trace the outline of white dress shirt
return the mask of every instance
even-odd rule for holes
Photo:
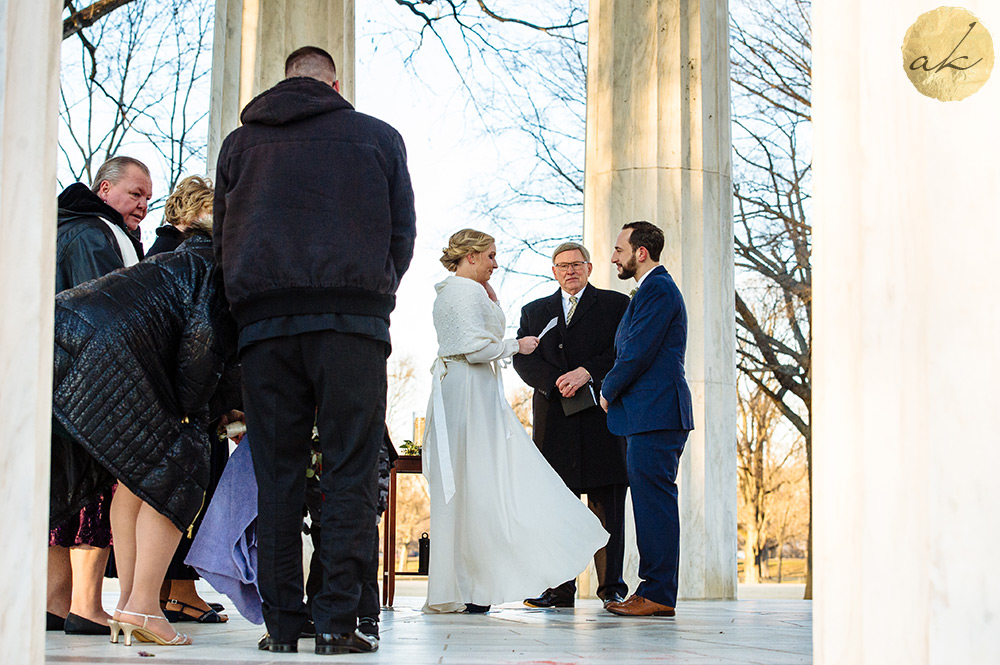
[[[655,266],[649,270],[640,277],[637,281],[636,286],[636,290],[641,287],[642,283],[645,279],[652,271],[657,266]]]
[[[570,300],[571,294],[561,289],[562,303],[563,306],[564,322],[568,314],[571,306]],[[589,285],[587,285],[577,293],[573,294],[577,299],[577,306],[579,306],[579,302],[584,292]]]
[[[117,241],[122,257],[124,266],[127,267],[137,264],[139,260],[137,253],[131,241],[124,231],[117,225],[101,217],[102,221],[108,226],[113,233]]]

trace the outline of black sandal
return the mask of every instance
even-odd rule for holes
[[[198,608],[191,605],[175,599],[169,599],[166,604],[167,606],[164,610],[164,614],[168,621],[172,623],[190,621],[201,623],[225,623],[227,620],[222,619],[218,612],[213,608],[203,612]],[[186,608],[202,614],[195,616],[184,611]],[[169,609],[170,605],[180,609]]]

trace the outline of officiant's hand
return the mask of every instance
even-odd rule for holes
[[[562,375],[556,381],[556,386],[563,397],[571,397],[584,385],[590,380],[590,374],[584,367],[579,367]]]
[[[526,337],[518,339],[518,353],[525,355],[530,355],[537,347],[539,343],[539,338],[534,336],[526,336]]]

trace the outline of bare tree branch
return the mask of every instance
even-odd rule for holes
[[[738,370],[779,409],[786,421],[802,435],[807,469],[811,475],[811,236],[809,197],[811,182],[811,157],[807,149],[811,117],[811,55],[810,0],[744,0],[734,5],[731,20],[731,78],[733,85],[733,122],[734,240],[738,278],[736,301],[738,336]],[[811,551],[807,559],[806,597],[811,598]]]
[[[135,0],[99,0],[80,10],[76,10],[71,0],[65,0],[64,8],[70,11],[70,16],[63,20],[63,34],[62,39],[64,40],[78,33],[85,28],[89,27],[113,11]]]
[[[72,59],[70,48],[65,48],[60,87],[61,120],[60,153],[74,180],[90,180],[95,165],[124,150],[152,153],[151,169],[164,172],[165,188],[155,187],[161,194],[150,206],[154,211],[195,160],[201,173],[205,142],[204,124],[207,118],[207,88],[213,17],[210,0],[132,0],[121,5],[121,12],[105,12],[103,19],[78,32],[81,45],[78,59]]]

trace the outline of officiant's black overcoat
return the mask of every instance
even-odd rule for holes
[[[513,364],[520,377],[533,389],[533,439],[547,460],[572,490],[584,492],[589,488],[615,484],[626,485],[625,440],[608,432],[605,412],[598,405],[568,417],[564,414],[555,382],[559,376],[582,365],[592,375],[594,394],[599,395],[602,380],[615,362],[614,336],[629,301],[626,295],[588,285],[580,294],[579,303],[569,325],[565,323],[560,290],[549,296],[530,303],[523,308],[517,336],[538,335],[553,318],[557,318],[557,326],[543,337],[537,350],[529,355],[515,354]]]

